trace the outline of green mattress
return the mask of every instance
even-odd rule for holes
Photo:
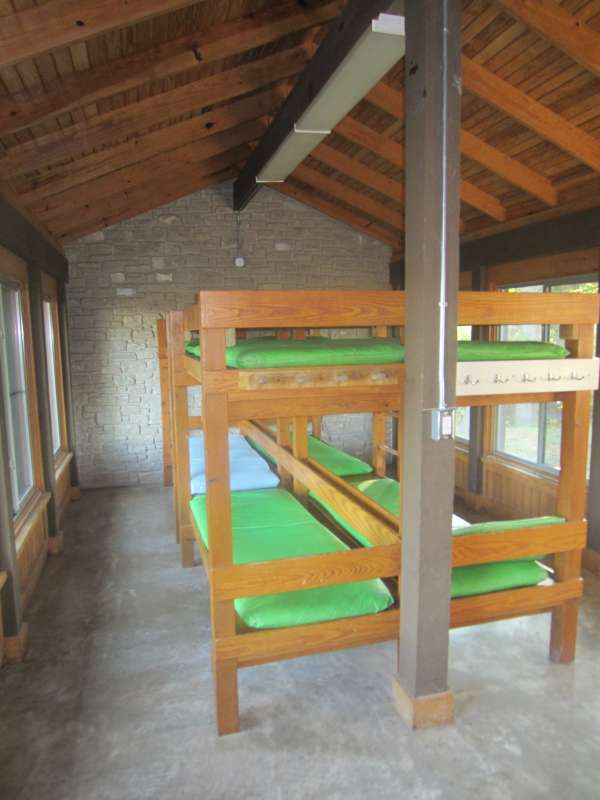
[[[495,563],[457,567],[452,570],[452,597],[456,598],[539,584],[548,577],[548,573],[537,561],[535,557],[525,557],[520,559]],[[395,515],[399,515],[400,501],[399,484],[396,480],[388,478],[376,478],[353,483],[356,488]],[[470,534],[485,533],[492,535],[495,531],[534,527],[565,522],[564,518],[552,516],[525,519],[488,522],[454,528],[453,535],[457,536]],[[310,497],[323,506],[340,525],[365,546],[370,547],[371,543],[361,534],[349,525],[311,491]]]
[[[273,337],[257,337],[243,340],[226,350],[226,363],[229,368],[248,369],[347,365],[400,363],[404,361],[405,347],[395,338],[333,339],[313,336],[302,340],[280,340]],[[564,347],[546,342],[508,342],[458,341],[457,346],[458,361],[542,360],[567,358],[568,352]],[[187,343],[186,353],[200,358],[200,344]]]
[[[322,554],[348,550],[347,546],[312,516],[294,496],[282,489],[233,492],[231,496],[234,563],[241,564]],[[290,627],[370,614],[385,610],[393,604],[393,597],[383,582],[378,579],[346,584],[235,600],[236,611],[249,627],[260,629]],[[208,536],[205,494],[192,498],[190,506],[204,544],[208,549]]]
[[[368,475],[373,471],[373,467],[367,463],[336,448],[311,435],[308,438],[308,456],[313,459],[339,477],[351,477]],[[266,459],[271,463],[276,464],[275,459],[253,440],[249,439],[253,447]]]

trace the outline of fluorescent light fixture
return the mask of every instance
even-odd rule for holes
[[[405,54],[405,17],[394,14],[383,13],[371,22],[371,26],[366,30],[295,124],[294,128],[262,169],[256,179],[258,183],[283,182],[293,171],[358,103]]]

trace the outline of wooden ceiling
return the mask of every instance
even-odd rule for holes
[[[133,0],[0,0],[0,188],[59,243],[70,241],[236,175],[342,7],[345,0]],[[463,0],[462,237],[467,240],[600,204],[600,0]],[[278,190],[397,248],[402,244],[404,221],[404,134],[403,65],[401,61]]]

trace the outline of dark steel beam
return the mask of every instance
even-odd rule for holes
[[[350,0],[322,43],[311,61],[297,80],[292,91],[248,160],[234,184],[234,210],[241,211],[252,198],[261,186],[256,183],[256,177],[292,131],[295,123],[309,106],[368,27],[373,19],[390,7],[392,0],[371,0],[367,2],[360,0]]]
[[[492,235],[476,240],[463,243],[460,248],[460,272],[467,272],[479,267],[489,267],[501,264],[600,247],[600,207],[595,207],[558,218],[528,225],[512,230]],[[393,283],[404,269],[404,261],[397,261],[390,265],[391,279]]]
[[[0,193],[0,244],[27,263],[36,263],[44,265],[44,271],[55,278],[62,281],[68,281],[68,262],[64,255],[51,245],[16,208],[12,205],[6,197]]]
[[[405,251],[407,306],[405,334],[407,347],[406,366],[403,521],[401,593],[401,619],[396,693],[402,713],[415,727],[423,723],[424,714],[432,725],[452,717],[452,697],[447,687],[451,570],[451,524],[454,495],[455,449],[454,438],[438,438],[434,433],[438,410],[454,406],[456,381],[456,331],[459,267],[460,91],[460,0],[409,0],[406,5],[407,44],[406,63],[406,165],[406,246]]]

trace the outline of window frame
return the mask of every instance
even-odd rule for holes
[[[33,485],[17,510],[12,515],[15,538],[17,538],[27,519],[44,493],[44,483],[41,440],[38,411],[37,395],[30,310],[30,301],[27,268],[23,261],[0,245],[0,280],[11,288],[15,288],[19,291],[20,297],[23,330],[25,383],[31,451]]]
[[[58,291],[56,281],[42,272],[42,311],[44,327],[44,343],[46,350],[45,362],[48,382],[48,387],[50,391],[50,381],[53,380],[56,393],[59,436],[60,441],[59,448],[52,454],[55,468],[63,462],[65,457],[69,454],[68,431],[67,427],[63,369],[62,360],[62,346],[58,306]],[[50,374],[48,359],[48,351],[49,343],[46,339],[46,304],[50,309],[53,340],[54,374]],[[48,399],[50,416],[52,414],[52,404],[49,396]]]
[[[537,461],[522,458],[506,452],[498,448],[499,424],[499,410],[497,406],[492,409],[490,431],[491,437],[489,455],[496,459],[508,462],[547,478],[557,478],[560,473],[560,467],[554,467],[544,462],[546,447],[546,426],[548,415],[548,403],[538,403]],[[515,281],[507,284],[500,284],[493,286],[496,291],[505,291],[513,288],[517,289],[529,286],[542,286],[542,293],[550,293],[553,286],[559,286],[584,283],[599,283],[598,273],[588,273],[576,275],[554,276],[550,278],[533,278],[520,282]],[[542,328],[543,341],[547,341],[548,334],[551,326],[545,324]],[[500,327],[496,327],[494,334],[497,338],[500,334]]]

